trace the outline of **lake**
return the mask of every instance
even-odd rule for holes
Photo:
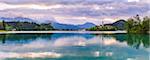
[[[0,34],[0,60],[149,60],[150,56],[150,46],[149,35],[129,34],[100,34],[82,33],[51,33],[47,34]]]

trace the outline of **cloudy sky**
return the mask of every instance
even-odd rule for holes
[[[67,24],[82,24],[87,22],[91,22],[98,25],[99,23],[100,25],[103,20],[106,23],[110,23],[115,21],[119,19],[126,19],[137,14],[141,15],[142,16],[150,16],[150,0],[0,0],[0,17],[25,17],[34,19],[38,21],[52,21]]]

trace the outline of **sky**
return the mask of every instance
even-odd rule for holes
[[[102,24],[102,22],[107,23],[111,23],[116,21],[120,19],[126,19],[136,15],[137,14],[138,14],[143,17],[144,16],[150,16],[150,0],[0,0],[0,17],[24,17],[33,19],[39,22],[45,22],[49,21],[61,23],[66,24],[75,24],[73,25],[83,24],[87,22],[89,22],[93,23],[97,25]]]

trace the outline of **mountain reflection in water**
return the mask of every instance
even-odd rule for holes
[[[82,58],[78,60],[83,60],[90,57],[91,58],[93,58],[90,60],[101,59],[122,59],[128,60],[126,59],[137,59],[148,60],[148,56],[150,52],[150,48],[149,35],[127,34],[113,34],[109,35],[99,34],[82,34],[68,33],[70,34],[64,33],[54,33],[52,34],[1,34],[0,37],[0,59],[3,58],[17,58],[17,56],[24,58],[29,57],[27,58],[32,58],[29,56],[25,56],[28,55],[34,55],[39,58],[40,58],[41,54],[43,58],[44,55],[45,59],[42,60],[49,58],[51,59],[50,56],[61,55],[60,59],[70,58],[70,59],[74,58],[76,59],[78,58]],[[16,56],[6,56],[10,54],[11,55],[16,54]],[[1,55],[6,55],[5,57]],[[120,55],[121,53],[121,57]],[[74,57],[78,57],[76,58]],[[48,54],[49,53],[51,54]],[[48,55],[45,55],[46,54]]]

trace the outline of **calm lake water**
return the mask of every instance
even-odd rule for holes
[[[1,34],[0,37],[0,60],[149,60],[150,58],[150,46],[149,35],[145,35],[119,34],[113,34],[109,35],[101,34],[90,34],[64,33],[54,33],[52,34]]]

